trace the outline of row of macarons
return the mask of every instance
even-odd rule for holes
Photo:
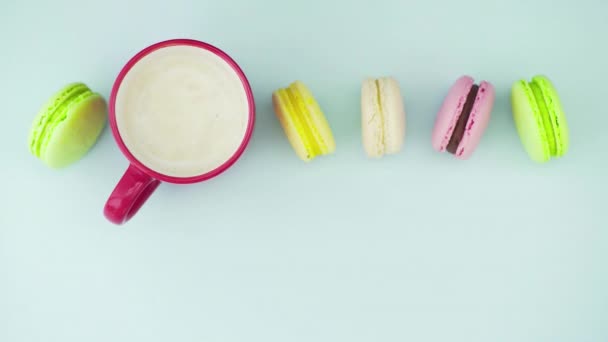
[[[569,132],[563,108],[556,88],[547,76],[538,75],[529,80],[518,80],[511,87],[511,101],[514,123],[524,150],[534,162],[542,163],[566,155],[569,145]],[[465,75],[458,78],[450,88],[437,113],[431,139],[432,147],[439,152],[446,152],[461,160],[466,160],[472,155],[481,141],[490,120],[496,96],[495,87],[488,81],[476,82],[471,76]],[[336,145],[330,125],[322,109],[309,88],[302,81],[295,81],[286,87],[276,90],[272,95],[273,109],[291,146],[301,160],[310,161],[317,157],[334,153]],[[406,124],[406,110],[398,81],[391,77],[366,78],[361,85],[361,120],[363,148],[370,158],[399,153],[404,145]]]
[[[80,82],[67,86],[52,97],[35,118],[29,139],[30,152],[52,168],[67,166],[83,157],[94,144],[107,120],[107,107],[104,98]],[[511,99],[514,122],[524,149],[533,161],[543,163],[566,154],[569,146],[569,130],[557,90],[547,76],[537,75],[529,81],[521,80],[514,82],[511,91]],[[471,156],[480,142],[490,120],[496,96],[494,86],[485,80],[477,84],[471,76],[460,76],[450,88],[437,114],[432,134],[432,144],[435,150],[452,154],[463,161]],[[296,81],[286,87],[274,91],[272,95],[273,108],[290,144],[299,158],[308,162],[319,156],[335,153],[336,145],[331,128],[325,115],[309,88],[302,81]],[[404,102],[398,82],[393,77],[365,78],[361,88],[361,120],[363,145],[368,157],[376,158],[401,152],[404,143],[406,120]]]

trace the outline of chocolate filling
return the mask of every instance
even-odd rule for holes
[[[473,85],[469,93],[460,116],[453,131],[451,138],[447,146],[447,151],[453,154],[456,154],[459,145],[464,135],[466,128],[467,123],[469,118],[479,89],[479,85]]]

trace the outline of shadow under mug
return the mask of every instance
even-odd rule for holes
[[[217,176],[232,166],[240,157],[246,148],[253,132],[255,119],[255,106],[253,94],[249,83],[244,73],[235,61],[223,51],[216,47],[200,41],[187,39],[173,39],[154,44],[142,50],[128,61],[119,74],[112,88],[109,104],[109,121],[112,133],[115,140],[124,156],[129,160],[130,164],[106,202],[104,209],[104,216],[111,222],[118,225],[125,223],[135,215],[158,186],[162,182],[177,184],[189,184],[201,182]],[[118,90],[127,73],[143,58],[154,51],[171,46],[190,46],[200,48],[210,52],[224,60],[238,75],[246,93],[248,105],[248,124],[242,141],[235,153],[221,165],[215,169],[206,173],[191,177],[175,177],[159,173],[147,167],[133,156],[125,144],[118,129],[116,117],[116,110],[115,106]]]

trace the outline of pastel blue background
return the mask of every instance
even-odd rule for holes
[[[165,1],[3,1],[0,5],[0,79],[3,107],[0,218],[0,342],[50,341],[173,341],[264,342],[329,341],[608,342],[608,224],[606,206],[608,154],[606,99],[608,2],[602,0],[424,1]],[[67,82],[82,81],[107,97],[118,70],[135,52],[157,41],[179,37],[199,39],[215,44],[235,57],[250,78],[258,106],[256,130],[249,149],[233,169],[212,181],[187,187],[162,185],[134,220],[122,228],[108,224],[102,216],[102,206],[127,165],[106,128],[97,146],[80,162],[60,172],[47,169],[27,152],[27,137],[33,117],[48,97]],[[509,99],[511,82],[543,72],[555,82],[567,112],[573,140],[566,158],[542,165],[532,163],[522,149],[511,118]],[[494,82],[498,92],[491,123],[473,159],[463,162],[431,150],[430,135],[435,114],[450,84],[463,73]],[[270,93],[296,79],[301,79],[313,90],[333,127],[338,147],[336,154],[305,164],[296,158],[271,110]],[[360,138],[359,90],[363,77],[393,75],[401,84],[408,118],[406,144],[401,154],[380,160],[366,160]]]

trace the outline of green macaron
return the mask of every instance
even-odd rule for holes
[[[29,137],[29,146],[31,153],[51,168],[63,168],[81,159],[92,147],[96,142],[107,122],[107,107],[106,102],[102,96],[92,91],[84,83],[71,83],[55,94],[42,108],[34,120]]]
[[[513,84],[511,98],[514,122],[521,141],[526,152],[533,161],[540,163],[548,162],[552,158],[558,158],[563,156],[567,153],[569,146],[569,131],[564,111],[558,94],[552,83],[547,77],[539,75],[532,78],[530,82],[521,79]]]

